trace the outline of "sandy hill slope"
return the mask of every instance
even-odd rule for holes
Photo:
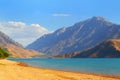
[[[32,57],[33,56],[41,54],[33,50],[29,50],[25,48],[20,44],[15,41],[8,36],[2,32],[0,32],[0,46],[7,50],[7,51],[11,53],[11,57],[15,57],[24,58]]]

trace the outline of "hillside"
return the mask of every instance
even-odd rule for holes
[[[11,44],[22,47],[22,45],[16,42],[8,36],[2,32],[0,30],[0,46],[4,47],[8,45],[9,44]]]
[[[71,53],[71,56],[67,55],[65,57],[81,58],[120,58],[120,40],[107,40],[109,41],[105,41],[98,45],[90,49],[80,52]]]
[[[45,35],[41,37],[34,42],[27,46],[27,48],[36,50],[37,51],[42,52],[48,55],[55,55],[68,54],[73,52],[82,51],[90,48],[93,47],[98,44],[106,40],[113,39],[120,39],[120,25],[116,24],[113,23],[101,17],[94,17],[90,18],[84,21],[79,22],[75,24],[74,25],[67,28],[65,28],[59,29],[54,32],[50,34]]]
[[[11,57],[27,58],[30,57],[37,55],[39,55],[41,54],[35,51],[26,49],[27,48],[22,47],[22,45],[16,42],[6,35],[4,33],[0,32],[0,47],[1,47],[8,51],[11,55]]]
[[[89,49],[88,49],[81,51],[71,53],[67,54],[59,55],[53,57],[69,58],[120,58],[120,40],[114,39],[112,40],[108,40],[101,43],[97,45],[96,46]]]

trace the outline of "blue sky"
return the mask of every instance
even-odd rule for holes
[[[44,27],[45,28],[49,31],[53,31],[62,27],[67,27],[72,25],[77,22],[81,21],[94,16],[102,16],[113,22],[118,23],[120,23],[120,0],[0,0],[0,21],[3,22],[7,22],[11,21],[18,22],[23,22],[28,25],[35,24],[39,24],[39,25]],[[11,36],[12,38],[16,38],[12,36],[12,34],[8,36]],[[7,35],[7,32],[6,33]]]

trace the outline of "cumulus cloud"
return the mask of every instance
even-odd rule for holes
[[[8,24],[9,26],[20,27],[18,26],[22,27],[26,26],[26,24],[22,22],[17,22],[9,21]]]
[[[72,15],[68,14],[52,14],[52,16],[59,17],[59,16],[62,17],[67,17]]]
[[[34,41],[41,36],[50,32],[45,28],[43,27],[39,24],[27,24],[23,22],[18,22],[10,21],[8,22],[0,22],[0,31],[4,32],[6,34],[18,42],[24,45],[25,46],[30,43]]]

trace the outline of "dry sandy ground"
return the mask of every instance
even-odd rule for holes
[[[15,62],[7,60],[0,60],[0,80],[120,80],[120,78],[118,78],[103,76],[90,74],[80,73],[71,72],[63,71],[53,70],[38,68],[31,67],[26,65],[22,63]]]

